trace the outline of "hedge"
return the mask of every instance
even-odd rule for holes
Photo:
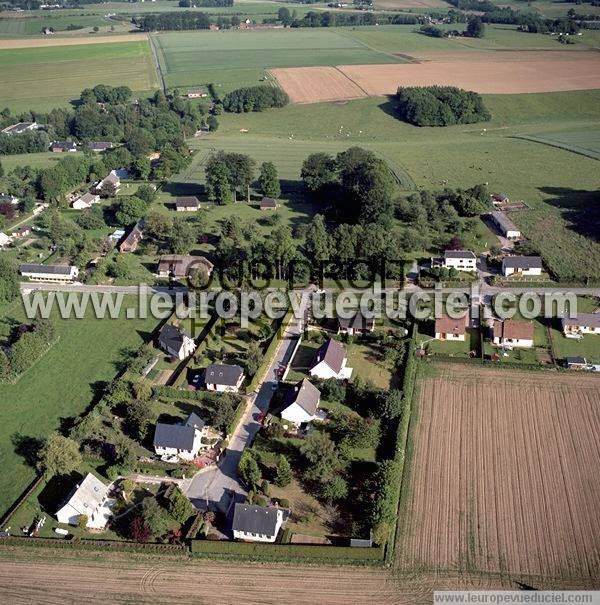
[[[119,541],[104,540],[82,539],[74,538],[70,539],[52,538],[32,538],[17,536],[11,536],[4,538],[0,538],[0,544],[4,544],[12,546],[37,547],[42,548],[46,547],[79,550],[108,550],[134,552],[146,552],[150,551],[157,552],[163,551],[181,554],[186,554],[187,550],[186,546],[182,545],[151,543],[139,543]]]
[[[234,415],[232,419],[228,425],[226,429],[226,433],[228,436],[232,434],[240,421],[246,409],[246,400],[240,399]]]

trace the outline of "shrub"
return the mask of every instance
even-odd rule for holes
[[[87,525],[88,521],[88,516],[84,514],[80,514],[78,520],[78,527],[82,529],[85,529]]]
[[[289,509],[290,507],[290,503],[288,499],[283,498],[279,500],[279,506],[283,508]]]

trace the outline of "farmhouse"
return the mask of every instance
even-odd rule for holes
[[[187,92],[187,97],[190,98],[204,98],[208,97],[209,92],[207,87],[205,86],[201,86],[196,88],[190,89]]]
[[[521,236],[521,232],[508,217],[504,212],[499,211],[495,211],[490,213],[491,218],[504,237],[510,240],[519,239]]]
[[[112,170],[105,178],[98,182],[94,189],[98,193],[102,192],[103,188],[108,187],[113,188],[115,194],[118,192],[120,187],[120,179],[116,172],[117,171]]]
[[[232,524],[234,538],[239,540],[263,542],[275,542],[279,531],[283,523],[283,510],[275,507],[265,507],[257,506],[241,503],[237,503],[235,506]]]
[[[112,148],[113,146],[112,142],[100,141],[91,141],[88,143],[88,147],[91,151],[98,152],[102,152]]]
[[[467,315],[458,319],[454,319],[445,315],[435,320],[435,338],[442,341],[446,340],[465,341],[466,335]]]
[[[26,225],[19,227],[11,232],[11,236],[15,238],[21,238],[26,236],[30,234],[31,232],[31,226],[27,225]]]
[[[244,379],[244,373],[243,368],[238,365],[212,364],[206,368],[205,375],[205,382],[207,390],[222,392],[238,392]]]
[[[175,204],[177,212],[196,212],[199,208],[199,201],[197,197],[193,196],[185,196],[177,198]]]
[[[338,317],[338,334],[344,333],[350,335],[372,333],[375,328],[375,322],[374,318],[366,318],[359,310],[355,315],[349,318]]]
[[[318,349],[313,365],[309,372],[311,376],[323,379],[328,379],[332,378],[341,380],[345,379],[349,379],[352,373],[352,368],[346,367],[347,362],[347,358],[344,347],[340,342],[330,338],[325,344]]]
[[[295,424],[300,425],[309,423],[317,417],[317,412],[319,405],[321,392],[306,378],[299,382],[287,393],[281,413],[281,418]]]
[[[98,203],[100,200],[99,196],[90,192],[86,192],[74,201],[71,207],[76,210],[81,210],[90,208],[94,204]]]
[[[566,336],[578,334],[600,334],[600,313],[578,313],[576,318],[566,317],[562,319],[562,323],[563,331]]]
[[[192,336],[169,324],[165,324],[161,330],[158,337],[158,346],[164,351],[172,356],[182,360],[193,354],[196,348],[196,345]]]
[[[156,424],[153,446],[157,455],[162,456],[176,456],[184,460],[190,461],[194,459],[202,447],[202,438],[207,430],[204,421],[197,414],[191,413],[184,425],[174,425],[162,423]]]
[[[181,255],[163,255],[159,261],[157,274],[161,277],[165,277],[184,278],[194,271],[204,267],[209,276],[212,272],[215,266],[209,260],[204,257],[189,256]]]
[[[143,233],[144,223],[143,218],[135,225],[125,239],[121,243],[119,246],[119,251],[122,253],[127,253],[134,252],[137,248],[139,244],[143,237]]]
[[[81,483],[73,491],[64,505],[57,511],[56,516],[58,522],[73,525],[78,525],[81,516],[87,517],[86,527],[94,529],[103,529],[112,515],[111,508],[115,501],[108,498],[109,488],[92,473],[88,473]]]
[[[263,197],[260,204],[260,210],[272,210],[277,209],[278,205],[275,199],[267,197]]]
[[[20,275],[28,278],[33,281],[48,281],[57,282],[72,281],[78,276],[79,272],[78,268],[74,266],[62,265],[21,264],[19,268]]]
[[[443,266],[449,269],[453,268],[460,271],[474,272],[477,268],[476,263],[477,259],[475,253],[471,251],[459,250],[446,250],[444,253]]]
[[[24,133],[28,131],[36,130],[40,126],[35,122],[20,122],[13,125],[7,127],[2,130],[2,133],[9,135],[16,135]]]
[[[543,267],[541,256],[511,256],[509,257],[505,257],[502,262],[502,272],[504,276],[508,276],[516,274],[520,275],[537,276],[541,275]]]
[[[534,344],[534,327],[532,322],[520,321],[507,319],[503,321],[495,320],[493,328],[493,341],[494,345],[523,348],[531,348]]]
[[[70,141],[55,141],[51,143],[50,148],[51,151],[56,153],[69,152],[77,152],[77,143]]]

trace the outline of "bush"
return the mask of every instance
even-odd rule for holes
[[[78,524],[77,524],[79,528],[84,529],[86,528],[88,521],[88,516],[84,514],[80,514],[78,520]]]
[[[283,498],[279,500],[279,506],[282,508],[290,509],[290,503],[288,499]]]

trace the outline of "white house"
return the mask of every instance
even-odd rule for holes
[[[205,382],[207,390],[211,390],[221,392],[238,392],[244,379],[244,372],[242,367],[238,365],[216,364],[211,364],[206,368],[205,375]]]
[[[12,238],[6,234],[2,232],[0,232],[0,247],[3,247],[8,245],[12,242]]]
[[[323,379],[349,379],[352,373],[352,368],[346,367],[347,359],[343,345],[339,342],[330,338],[325,344],[318,349],[313,366],[308,373],[312,376]]]
[[[106,185],[110,186],[114,188],[114,193],[118,193],[120,186],[120,179],[115,170],[113,170],[103,179],[96,184],[95,189],[96,193],[102,193],[102,188]]]
[[[156,455],[169,457],[176,456],[182,460],[191,461],[195,458],[202,447],[202,439],[206,431],[205,422],[192,412],[184,425],[176,425],[161,423],[156,424],[153,444]]]
[[[86,192],[74,201],[71,207],[76,210],[82,210],[90,208],[94,204],[98,203],[100,201],[100,197],[98,195],[88,192]]]
[[[338,334],[343,333],[350,335],[372,333],[375,328],[375,322],[374,318],[366,318],[359,310],[356,314],[349,318],[339,317],[338,320]]]
[[[465,341],[466,335],[467,315],[458,319],[454,319],[446,315],[445,315],[440,318],[436,319],[435,326],[435,338],[443,341],[447,340],[456,341]]]
[[[563,332],[566,336],[580,334],[600,334],[600,313],[578,313],[576,317],[566,317],[562,319]]]
[[[11,194],[0,194],[0,203],[9,203],[13,205],[18,205],[19,203],[19,198]]]
[[[279,531],[283,523],[283,510],[275,507],[263,507],[240,503],[236,503],[234,510],[232,526],[234,538],[239,540],[261,542],[275,542]]]
[[[543,266],[541,257],[537,256],[510,256],[504,258],[502,262],[502,272],[504,276],[508,276],[516,274],[530,276],[540,276],[542,272]]]
[[[193,354],[196,348],[196,345],[192,336],[180,330],[174,326],[169,324],[165,324],[159,333],[158,344],[161,349],[174,357],[183,360]]]
[[[521,232],[508,217],[503,211],[495,211],[490,213],[491,218],[503,236],[507,239],[513,240],[521,238]]]
[[[78,276],[79,272],[78,268],[74,266],[64,265],[51,265],[29,264],[23,264],[18,268],[21,275],[28,278],[33,281],[44,281],[59,282],[72,281]]]
[[[70,495],[66,503],[57,511],[56,516],[58,522],[77,526],[82,515],[87,517],[86,527],[93,529],[104,529],[112,515],[111,508],[116,501],[108,498],[109,487],[92,474],[88,473],[81,483],[74,490]]]
[[[287,394],[281,414],[281,418],[298,425],[309,423],[316,418],[320,400],[320,391],[306,378],[296,384]]]
[[[447,250],[444,252],[443,267],[448,268],[448,269],[453,268],[459,271],[474,272],[478,269],[476,265],[477,261],[475,253],[471,251],[461,250]]]
[[[493,328],[493,344],[500,346],[504,346],[520,348],[531,348],[534,344],[534,327],[532,322],[512,320],[513,319],[507,319],[503,321],[495,320]]]

